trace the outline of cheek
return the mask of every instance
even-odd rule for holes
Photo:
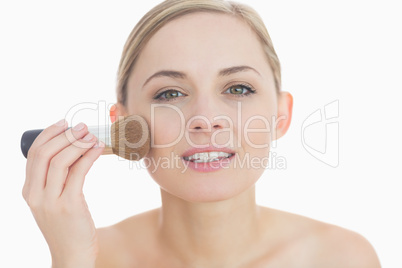
[[[259,106],[265,108],[255,109],[245,109],[243,113],[242,124],[242,140],[244,148],[251,149],[268,149],[271,141],[273,123],[272,121],[274,114],[274,110],[271,105],[267,101],[267,105]]]
[[[250,148],[261,149],[269,146],[271,139],[271,122],[266,117],[260,116],[254,116],[249,117],[244,123],[242,128],[244,137],[243,138],[243,143],[245,144],[245,148]]]
[[[270,120],[264,116],[256,116],[255,114],[245,119],[242,123],[242,152],[238,156],[237,163],[241,163],[249,177],[257,179],[262,175],[264,171],[269,165],[269,158],[271,139],[271,135]],[[239,172],[243,171],[243,168],[240,168]]]
[[[153,109],[154,113],[150,115],[150,126],[152,138],[155,146],[156,145],[172,146],[179,142],[180,137],[183,135],[184,127],[184,122],[182,119],[180,110],[179,112],[171,108],[163,107],[157,107]]]

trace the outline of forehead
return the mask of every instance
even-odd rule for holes
[[[156,32],[144,48],[139,57],[135,68],[141,72],[150,69],[153,71],[163,69],[196,69],[200,71],[207,69],[223,68],[236,65],[252,65],[257,68],[267,68],[268,66],[262,46],[256,34],[247,24],[237,17],[225,14],[208,12],[198,12],[188,14],[169,22]]]

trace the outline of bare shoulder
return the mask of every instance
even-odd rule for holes
[[[317,231],[316,236],[318,241],[316,250],[317,254],[317,262],[322,263],[328,263],[329,259],[333,263],[334,267],[354,267],[377,268],[381,267],[378,257],[373,247],[365,237],[355,232],[333,225],[322,223],[322,227]]]
[[[154,228],[156,221],[157,213],[157,209],[136,215],[110,226],[97,229],[99,249],[98,257],[96,263],[96,268],[117,267],[132,267],[137,265],[135,262],[134,253],[137,253],[147,247],[147,244],[152,243],[152,237],[154,233]]]
[[[286,241],[286,247],[275,256],[274,262],[279,264],[285,259],[288,267],[297,266],[301,266],[300,261],[305,262],[305,267],[352,267],[377,268],[381,267],[376,252],[370,243],[361,235],[355,232],[330,224],[322,222],[306,217],[290,213],[272,209],[264,208],[267,220],[274,218],[277,223],[274,229],[282,233],[278,240]],[[289,263],[289,256],[297,256],[296,258],[298,263]]]

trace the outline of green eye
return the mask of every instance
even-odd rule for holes
[[[236,85],[234,85],[228,88],[225,92],[233,95],[238,95],[238,97],[241,97],[249,95],[255,93],[255,90],[252,90],[252,88],[248,86],[240,84]]]
[[[243,94],[243,92],[244,88],[240,86],[232,86],[234,87],[230,87],[229,90],[231,94]]]
[[[183,94],[179,93],[181,92],[171,90],[166,92],[165,93],[165,97],[166,99],[170,99],[178,97]]]
[[[162,92],[155,97],[154,98],[154,99],[159,100],[163,100],[167,101],[174,100],[174,99],[185,95],[180,92],[179,91],[170,89]]]

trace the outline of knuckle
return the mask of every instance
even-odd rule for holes
[[[50,162],[50,166],[53,168],[58,169],[62,169],[67,168],[66,165],[65,161],[62,157],[58,156],[54,156]]]
[[[22,190],[22,196],[25,201],[29,200],[28,199],[28,190],[26,185],[25,184]]]
[[[28,151],[27,154],[27,159],[33,159],[37,157],[38,157],[39,153],[39,151],[41,151],[44,149],[39,146],[35,146],[35,145],[34,143]],[[44,153],[43,151],[42,154]]]
[[[38,148],[35,153],[35,157],[42,159],[46,159],[49,158],[49,154],[50,154],[48,149],[44,147],[40,147],[42,148]]]
[[[22,197],[24,198],[25,202],[28,202],[29,192],[28,185],[27,187],[26,183],[22,189]]]
[[[32,211],[33,210],[39,210],[41,206],[41,202],[40,202],[39,198],[38,198],[31,194],[33,193],[28,193],[25,198],[26,202]]]

